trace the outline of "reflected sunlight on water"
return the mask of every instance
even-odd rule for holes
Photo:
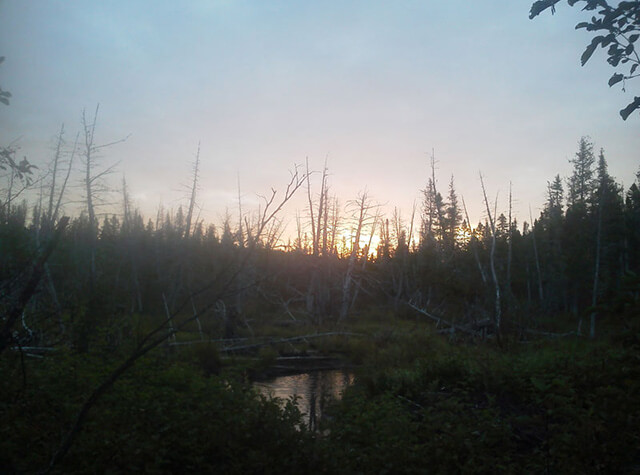
[[[325,370],[293,375],[277,377],[266,381],[255,382],[254,386],[263,394],[270,397],[277,397],[284,401],[297,395],[297,405],[304,416],[304,420],[311,430],[315,430],[324,410],[326,403],[332,400],[340,399],[344,390],[354,383],[355,378],[354,374],[343,370]]]

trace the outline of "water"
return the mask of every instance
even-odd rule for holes
[[[270,397],[276,397],[285,400],[297,395],[297,404],[304,417],[305,422],[311,430],[316,430],[327,403],[331,400],[338,400],[342,397],[342,393],[346,388],[354,383],[354,374],[343,370],[324,370],[294,375],[277,377],[266,381],[255,382],[254,386],[263,394]]]

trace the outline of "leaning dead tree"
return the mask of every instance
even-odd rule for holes
[[[463,325],[457,324],[442,317],[434,314],[410,300],[406,302],[409,307],[421,314],[429,318],[436,323],[436,328],[438,328],[440,332],[453,333],[457,331],[474,336],[482,336],[487,325],[487,321],[481,321],[471,325]]]
[[[486,286],[488,280],[486,274],[479,257],[477,245],[478,244],[477,240],[474,235],[474,233],[469,217],[465,201],[463,195],[462,198],[463,207],[466,219],[470,232],[470,237],[469,246],[471,247],[474,257],[476,263],[480,273],[483,282]]]
[[[185,237],[189,237],[190,235],[193,216],[194,210],[196,203],[196,196],[198,188],[199,173],[200,157],[200,142],[198,145],[194,166],[193,176],[191,190],[185,230]]]
[[[296,191],[305,183],[306,174],[300,172],[299,167],[295,166],[285,190],[284,194],[279,194],[277,190],[273,189],[262,210],[255,233],[245,252],[239,254],[239,261],[232,272],[221,282],[217,276],[190,294],[174,311],[167,314],[163,321],[141,338],[128,357],[123,360],[102,382],[92,390],[81,406],[70,428],[64,436],[60,444],[53,454],[48,465],[42,473],[50,473],[66,455],[83,428],[90,411],[95,405],[110,389],[117,380],[133,366],[141,358],[198,319],[202,315],[214,308],[221,299],[230,297],[238,290],[233,288],[236,280],[249,264],[254,252],[258,247],[263,232],[280,211],[293,197]],[[214,286],[218,287],[215,295],[208,298],[209,302],[180,322],[178,318],[182,313],[184,309],[193,304],[194,299]]]
[[[15,325],[20,319],[27,305],[37,290],[45,271],[45,265],[51,254],[57,245],[63,233],[69,222],[69,217],[62,217],[53,236],[45,246],[41,249],[39,254],[32,264],[28,278],[16,297],[8,302],[8,309],[6,313],[0,320],[1,324],[0,329],[0,354],[10,346],[16,343],[15,336]]]

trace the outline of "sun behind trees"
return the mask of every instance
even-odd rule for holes
[[[111,168],[93,172],[96,115],[92,121],[83,120],[84,145],[62,150],[62,128],[51,168],[45,200],[15,205],[15,189],[22,177],[9,172],[2,202],[4,234],[17,241],[8,250],[2,278],[5,286],[15,286],[20,270],[28,267],[32,253],[47,240],[60,215],[73,158],[79,154],[84,166],[85,211],[71,220],[69,230],[46,266],[46,284],[23,319],[23,329],[15,328],[16,340],[46,346],[61,337],[85,346],[103,336],[97,328],[105,324],[121,335],[132,315],[181,313],[186,306],[217,305],[224,315],[210,315],[214,329],[232,315],[236,325],[253,319],[252,309],[266,296],[273,310],[293,319],[319,323],[340,322],[372,305],[390,305],[395,313],[408,304],[468,328],[490,319],[498,333],[503,313],[507,332],[520,335],[537,326],[539,312],[574,315],[577,333],[581,333],[583,316],[590,314],[590,335],[595,336],[595,319],[599,306],[613,301],[622,282],[640,266],[633,243],[637,241],[636,182],[626,193],[608,173],[603,149],[596,158],[589,138],[580,139],[571,174],[564,185],[560,175],[548,184],[548,198],[540,217],[519,227],[511,212],[511,195],[506,217],[480,182],[486,217],[474,226],[470,223],[464,200],[458,198],[453,175],[449,181],[445,199],[439,189],[433,154],[421,202],[407,220],[397,208],[389,218],[365,190],[342,206],[338,197],[331,196],[327,164],[319,174],[296,166],[283,193],[273,189],[256,210],[245,210],[240,203],[238,218],[227,217],[220,227],[196,217],[200,148],[196,156],[187,212],[160,209],[154,220],[144,218],[132,204],[126,181],[122,182],[121,212],[97,214],[95,201]],[[283,237],[281,211],[297,192],[306,194],[306,208],[297,211],[293,238]],[[235,290],[226,289],[219,303],[206,301],[211,292],[206,283],[224,280],[223,276],[233,276]],[[51,309],[56,319],[69,318],[63,335],[50,333]]]
[[[559,175],[547,184],[547,200],[539,217],[519,227],[512,214],[510,189],[507,214],[501,212],[481,176],[478,191],[485,206],[486,218],[473,227],[452,175],[443,197],[436,173],[436,161],[433,153],[421,200],[407,219],[397,207],[389,217],[366,190],[343,202],[331,194],[327,163],[319,174],[306,167],[294,165],[285,184],[262,196],[256,210],[238,203],[238,217],[227,216],[222,225],[207,224],[197,216],[201,147],[195,156],[187,210],[160,210],[154,220],[143,217],[131,201],[129,188],[123,178],[118,212],[96,213],[97,183],[109,174],[95,169],[96,114],[93,120],[83,119],[84,145],[64,146],[62,127],[49,175],[40,181],[43,190],[34,202],[15,203],[15,186],[30,187],[30,182],[10,169],[2,178],[6,184],[0,197],[2,250],[0,266],[2,320],[0,354],[13,376],[19,380],[20,355],[46,355],[69,351],[86,355],[104,355],[113,362],[64,423],[63,440],[30,460],[49,471],[63,464],[103,399],[107,401],[114,384],[155,349],[207,344],[207,375],[220,371],[220,356],[263,345],[256,337],[279,328],[309,328],[317,334],[347,334],[373,317],[393,327],[404,321],[432,320],[435,332],[478,340],[525,341],[537,335],[583,335],[587,319],[591,338],[629,324],[631,315],[638,310],[637,289],[640,270],[640,172],[627,192],[609,174],[603,149],[596,155],[590,139],[581,137],[566,185]],[[68,180],[73,179],[72,163],[78,156],[84,165],[85,210],[68,222],[62,217]],[[296,212],[295,235],[282,239],[282,211],[300,194],[306,205]]]

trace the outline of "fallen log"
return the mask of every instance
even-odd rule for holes
[[[446,332],[451,331],[452,328],[455,331],[459,331],[475,336],[481,336],[481,333],[472,329],[467,326],[454,324],[454,323],[446,320],[441,317],[432,314],[421,308],[409,301],[405,303],[413,309],[418,312],[428,317],[436,322],[438,327],[441,324],[447,325],[451,328],[447,329],[438,331],[440,332]]]
[[[266,341],[247,345],[226,347],[219,350],[222,352],[228,352],[252,349],[259,348],[265,346],[304,340],[332,336],[365,336],[364,334],[349,332],[327,332],[323,333],[319,333],[287,338],[273,339]]]
[[[569,336],[573,336],[577,335],[577,331],[572,331],[564,333],[545,332],[531,329],[525,329],[525,332],[528,333],[536,335],[545,336],[551,338],[561,338]]]

